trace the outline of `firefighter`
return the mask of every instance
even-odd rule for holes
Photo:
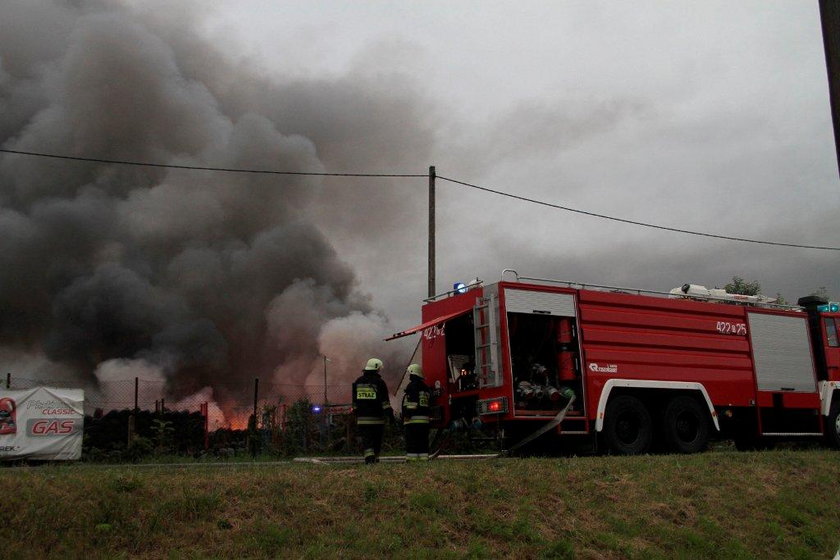
[[[430,392],[429,388],[425,383],[422,368],[417,364],[410,364],[407,369],[409,376],[409,383],[406,388],[402,403],[402,415],[405,429],[406,451],[406,461],[427,461],[429,457],[429,426]]]
[[[378,463],[384,431],[384,425],[387,417],[393,424],[394,420],[393,411],[390,404],[387,386],[379,374],[383,366],[382,361],[376,358],[371,358],[367,362],[362,375],[352,385],[353,405],[356,416],[358,431],[361,437],[364,449],[364,458],[366,464]]]
[[[476,376],[474,372],[474,364],[471,362],[467,362],[462,366],[458,380],[457,380],[460,391],[466,391],[476,388]]]

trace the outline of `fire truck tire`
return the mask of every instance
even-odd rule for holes
[[[629,395],[622,395],[611,399],[606,409],[603,430],[603,437],[609,451],[615,454],[626,455],[633,455],[646,453],[650,448],[653,437],[653,432],[651,415],[643,403],[636,397]]]
[[[826,437],[830,446],[836,449],[840,449],[840,402],[836,402],[832,405],[832,409],[826,421]],[[839,396],[835,393],[835,399]]]
[[[669,451],[682,454],[697,453],[703,451],[708,446],[710,434],[709,412],[693,397],[683,395],[675,397],[668,402],[663,413],[663,437]]]

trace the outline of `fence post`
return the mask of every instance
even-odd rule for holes
[[[254,383],[254,390],[253,409],[253,413],[255,421],[255,428],[256,426],[257,414],[258,402],[259,382],[259,378],[255,378]]]
[[[204,447],[205,451],[209,451],[209,403],[206,402],[201,404],[201,412],[204,417]]]
[[[130,445],[133,440],[135,436],[136,422],[136,416],[138,412],[138,379],[136,376],[135,379],[134,409],[133,410],[129,417],[128,426],[128,444]]]
[[[256,457],[258,453],[259,440],[258,439],[258,420],[257,415],[259,386],[259,378],[254,378],[254,389],[253,412],[252,416],[249,419],[247,429],[247,437],[248,449],[252,457]]]
[[[139,406],[138,407],[139,401],[138,402],[139,392],[139,378],[135,376],[134,398],[134,411],[135,415],[138,412]]]
[[[11,373],[7,373],[6,378],[6,389],[10,389],[11,383]]]
[[[135,415],[132,413],[128,418],[128,424],[127,445],[130,447],[134,439],[135,427]]]

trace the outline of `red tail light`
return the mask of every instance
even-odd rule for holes
[[[507,399],[504,397],[496,397],[496,398],[481,400],[477,402],[477,410],[478,414],[500,414],[508,412]]]

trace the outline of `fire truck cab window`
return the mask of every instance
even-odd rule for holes
[[[838,332],[836,319],[832,318],[825,318],[824,320],[828,342],[829,347],[836,347],[840,346],[840,342],[838,340]]]

